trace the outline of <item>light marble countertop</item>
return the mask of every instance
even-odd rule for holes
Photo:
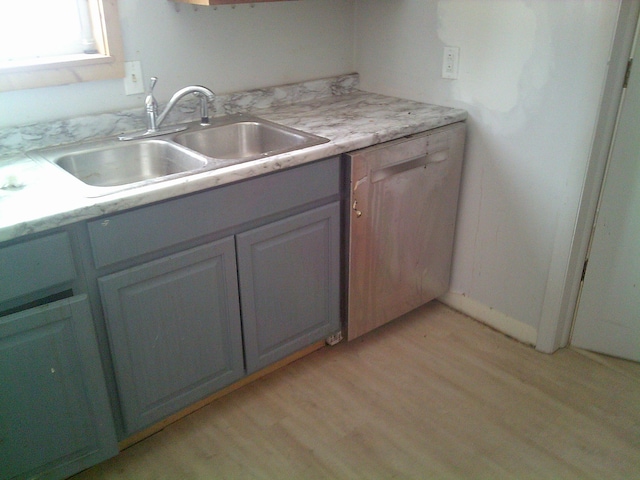
[[[350,93],[324,96],[320,98],[279,105],[272,102],[267,106],[249,105],[243,112],[330,139],[328,143],[266,158],[169,180],[96,198],[86,198],[74,186],[76,181],[59,168],[44,161],[32,160],[21,154],[2,157],[0,165],[0,242],[95,217],[245,179],[270,172],[299,165],[464,120],[467,115],[464,110],[448,108],[365,92],[353,89]]]

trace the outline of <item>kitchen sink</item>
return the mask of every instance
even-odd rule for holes
[[[232,117],[222,117],[207,125],[200,125],[197,121],[186,125],[185,132],[164,134],[140,139],[123,141],[113,138],[79,144],[51,148],[29,152],[31,157],[44,159],[62,169],[83,183],[78,184],[85,196],[97,197],[123,190],[146,185],[199,172],[213,170],[234,165],[252,160],[292,151],[328,142],[328,139],[280,125],[255,117],[240,115]]]
[[[176,135],[173,140],[177,143],[211,158],[244,161],[270,156],[321,144],[329,141],[328,139],[260,119],[253,118],[222,125],[207,126]]]
[[[166,141],[157,139],[150,139],[136,142],[103,142],[93,145],[55,148],[36,152],[41,156],[63,169],[85,184],[92,187],[124,187],[145,182],[173,177],[202,169],[208,163],[206,159],[186,149]],[[105,191],[96,190],[95,195],[111,193],[115,188],[105,188]]]

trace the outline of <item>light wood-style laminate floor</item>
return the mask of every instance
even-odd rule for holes
[[[124,451],[115,458],[75,476],[74,480],[103,479],[167,480],[184,479],[382,479],[401,478],[432,479],[640,479],[640,364],[568,349],[546,356],[438,303],[434,302],[353,342],[324,348],[207,406]]]

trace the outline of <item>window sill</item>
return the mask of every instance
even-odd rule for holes
[[[58,85],[105,79],[124,78],[124,63],[113,57],[99,54],[65,56],[64,60],[59,57],[53,57],[36,63],[26,64],[16,64],[9,67],[5,64],[0,64],[0,91],[7,91]]]

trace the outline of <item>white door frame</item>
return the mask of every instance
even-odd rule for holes
[[[573,229],[573,237],[568,258],[566,254],[566,246],[555,242],[538,331],[536,350],[549,353],[567,345],[575,313],[581,282],[583,268],[594,224],[596,211],[610,150],[623,91],[622,87],[640,13],[640,0],[622,0],[618,17],[605,86],[603,92],[592,148],[575,225]]]

